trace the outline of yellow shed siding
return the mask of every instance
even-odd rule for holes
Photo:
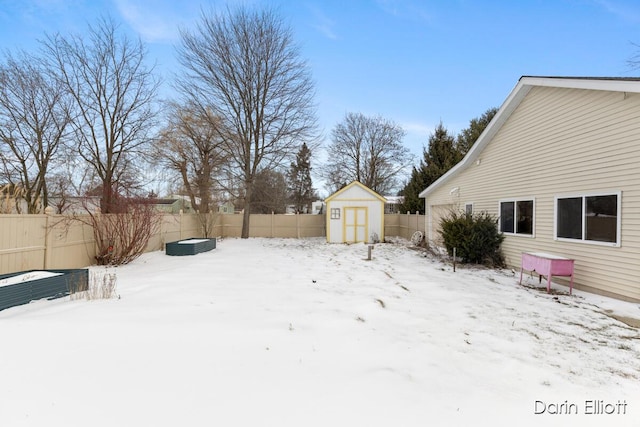
[[[327,241],[331,243],[346,243],[351,241],[346,234],[345,209],[350,209],[361,208],[366,209],[365,234],[364,241],[369,242],[375,233],[382,242],[384,239],[384,211],[385,199],[373,191],[357,181],[353,182],[330,196],[325,200],[327,210],[326,219]],[[339,218],[332,220],[332,209],[339,209]]]

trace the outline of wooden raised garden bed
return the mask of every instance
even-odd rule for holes
[[[166,254],[169,255],[175,256],[194,255],[203,252],[209,251],[216,248],[216,238],[210,238],[206,239],[202,238],[193,238],[189,239],[172,242],[166,244]]]
[[[45,298],[52,299],[63,297],[73,292],[85,290],[88,285],[88,269],[67,269],[65,270],[33,270],[0,275],[0,310],[29,303],[31,301]]]

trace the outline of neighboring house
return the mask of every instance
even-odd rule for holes
[[[51,213],[59,213],[67,215],[72,215],[70,214],[79,215],[85,214],[88,212],[100,212],[100,196],[87,196],[83,197],[73,196],[68,196],[63,199],[53,196],[49,198],[48,208],[51,208]],[[61,209],[61,212],[57,212]]]
[[[49,198],[49,206],[55,214],[59,208],[63,209],[62,214],[85,214],[88,212],[100,212],[100,196],[87,196],[81,197],[71,196],[61,200],[55,196]],[[142,200],[148,201],[154,206],[156,210],[163,213],[178,214],[181,210],[185,213],[193,213],[194,211],[191,207],[190,201],[188,197],[178,196],[171,196],[167,198],[151,198]]]
[[[506,235],[502,247],[508,265],[519,270],[522,252],[543,252],[575,259],[575,288],[640,302],[640,79],[608,78],[526,77],[521,78],[490,123],[463,160],[420,194],[426,204],[426,228],[429,241],[439,243],[439,220],[451,209],[469,212],[485,211],[499,218],[498,227]]]
[[[188,196],[176,195],[172,195],[166,198],[162,198],[150,199],[153,203],[157,210],[163,213],[175,214],[184,213],[194,213],[195,211],[192,206],[190,198]],[[198,198],[196,198],[196,202],[200,202]]]
[[[235,208],[234,204],[230,201],[228,201],[218,206],[218,213],[227,214],[234,214],[235,212]]]
[[[169,197],[169,199],[176,199],[178,203],[174,202],[174,206],[179,207],[178,211],[173,213],[179,213],[179,210],[182,209],[184,213],[196,213],[195,209],[192,205],[190,197],[185,195],[180,195],[174,194]],[[195,203],[199,205],[201,200],[199,197],[195,197]]]
[[[320,200],[312,202],[312,214],[324,214],[326,210],[326,206],[324,202],[325,201]]]
[[[182,210],[184,214],[187,210],[184,201],[180,199],[170,198],[159,198],[157,199],[153,199],[152,201],[154,205],[157,210],[163,213],[178,214]]]
[[[381,196],[358,181],[354,181],[325,199],[326,207],[326,218],[327,242],[334,243],[346,243],[371,242],[384,240],[384,211],[385,199]]]
[[[404,200],[404,196],[385,196],[386,201],[385,206],[385,214],[395,214],[400,212],[399,208],[401,204],[402,204]]]

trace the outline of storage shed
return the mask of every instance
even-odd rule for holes
[[[326,217],[327,243],[351,243],[380,241],[384,240],[384,216],[385,198],[370,189],[358,181],[353,181],[345,187],[329,196],[326,200]]]

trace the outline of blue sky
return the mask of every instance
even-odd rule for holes
[[[453,135],[468,126],[469,121],[492,107],[499,107],[522,75],[589,76],[607,76],[626,77],[640,75],[626,64],[639,50],[632,43],[640,44],[640,3],[635,0],[522,0],[518,1],[446,0],[247,0],[247,4],[276,6],[293,29],[303,56],[310,64],[317,91],[318,115],[326,137],[347,112],[380,115],[401,125],[407,132],[405,143],[419,159],[431,133],[441,120]],[[178,28],[192,26],[199,18],[201,11],[240,2],[180,0],[0,0],[0,50],[34,49],[44,34],[58,31],[64,34],[81,32],[99,16],[108,14],[122,24],[122,29],[141,38],[148,46],[150,60],[157,61],[159,70],[167,81],[164,93],[170,93],[168,83],[172,72],[179,71],[173,48],[179,43]]]

